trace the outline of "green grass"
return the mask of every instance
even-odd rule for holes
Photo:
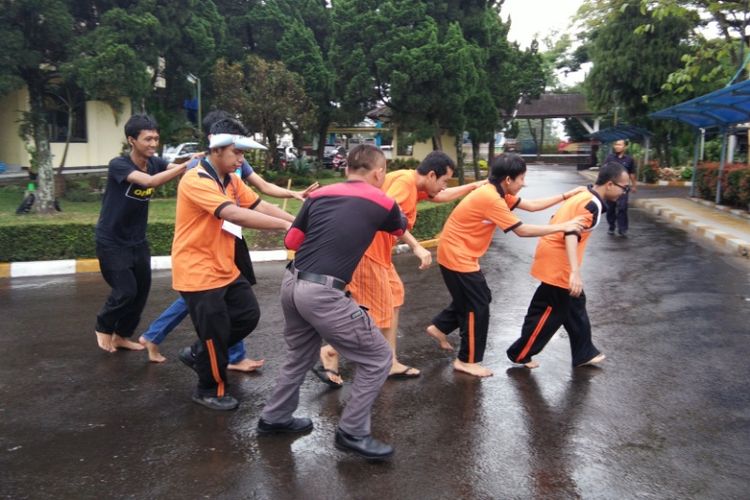
[[[20,186],[2,186],[0,190],[0,226],[16,225],[21,222],[31,224],[89,223],[93,225],[97,222],[101,206],[101,202],[74,202],[63,199],[60,204],[63,211],[50,215],[40,215],[36,214],[16,215],[15,211],[23,199],[24,188]],[[176,199],[163,199],[157,198],[151,200],[149,211],[149,222],[174,222]],[[285,207],[288,212],[296,215],[302,203],[295,199],[288,199]],[[282,207],[285,200],[261,195],[262,199]],[[343,178],[338,178],[320,179],[321,186],[343,181]],[[294,189],[305,189],[295,185]]]

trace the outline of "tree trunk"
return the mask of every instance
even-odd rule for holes
[[[479,150],[480,146],[477,140],[472,139],[472,158],[475,176],[475,180],[480,180],[479,157]]]
[[[539,154],[539,145],[535,129],[531,126],[531,122],[530,119],[526,119],[527,125],[531,136],[535,146],[537,150],[537,154]]]
[[[267,130],[265,134],[267,138],[269,146],[268,155],[269,153],[271,159],[270,164],[273,168],[279,170],[280,168],[280,160],[277,153],[277,140],[275,132],[271,130]]]
[[[465,184],[464,165],[464,161],[463,156],[462,145],[461,141],[457,138],[455,142],[457,163],[456,161],[456,172],[458,179],[459,186]]]
[[[318,146],[316,154],[318,160],[322,163],[324,155],[326,142],[327,142],[327,132],[328,126],[321,126],[318,131]]]
[[[68,90],[67,95],[67,100],[62,99],[66,106],[67,110],[67,125],[66,140],[63,153],[62,158],[58,167],[57,174],[58,176],[62,176],[66,161],[70,143],[72,138],[73,130],[72,132],[73,123],[74,103],[74,99]],[[62,196],[64,189],[64,182],[63,184],[63,191],[57,190],[56,192],[58,196]]]
[[[35,149],[32,160],[38,169],[37,188],[37,198],[35,206],[38,213],[48,214],[55,212],[54,204],[55,198],[53,168],[46,120],[44,113],[44,84],[42,78],[37,81],[27,83],[29,94],[30,107],[29,120]]]
[[[544,146],[544,128],[545,120],[541,118],[540,134],[540,138],[539,145],[537,149],[537,161],[539,162],[541,158],[542,150]]]
[[[434,130],[432,139],[433,145],[433,150],[443,151],[442,139],[441,134],[441,128],[438,122],[434,122]]]
[[[489,142],[488,147],[488,168],[489,170],[489,166],[492,162],[495,156],[495,134],[493,134],[492,137]]]

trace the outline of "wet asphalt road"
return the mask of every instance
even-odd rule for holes
[[[188,319],[162,344],[167,364],[148,364],[144,353],[104,353],[95,347],[93,320],[108,290],[98,274],[0,281],[0,349],[0,498],[361,498],[423,499],[428,498],[747,498],[750,494],[750,279],[746,262],[724,256],[638,211],[631,210],[631,238],[612,238],[601,225],[589,242],[583,273],[596,345],[609,356],[602,368],[571,369],[568,342],[562,330],[538,358],[542,366],[533,372],[512,367],[503,352],[519,333],[523,316],[537,284],[528,273],[536,241],[499,233],[482,265],[493,292],[491,328],[485,364],[495,371],[495,377],[479,380],[451,371],[451,357],[438,351],[422,330],[449,298],[436,267],[420,272],[412,255],[395,258],[408,292],[400,327],[400,360],[424,370],[421,379],[387,382],[374,409],[373,434],[397,447],[390,463],[372,464],[334,449],[332,436],[349,388],[332,392],[311,375],[302,387],[299,415],[313,417],[315,431],[302,437],[256,438],[254,426],[283,359],[282,318],[277,298],[283,263],[256,265],[259,283],[255,288],[264,313],[259,327],[246,341],[250,355],[267,359],[261,374],[231,376],[231,392],[242,401],[238,412],[215,413],[189,401],[195,375],[177,360],[178,349],[194,340]],[[531,168],[522,196],[531,198],[563,191],[582,180],[574,171]],[[168,272],[157,272],[140,332],[175,298]],[[526,222],[545,222],[553,211],[520,215]]]

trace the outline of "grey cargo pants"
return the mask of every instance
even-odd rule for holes
[[[298,405],[300,387],[307,373],[319,359],[322,338],[337,350],[341,356],[356,364],[356,373],[351,387],[350,398],[342,413],[339,426],[346,433],[356,436],[369,435],[371,426],[371,408],[388,375],[392,362],[392,352],[386,340],[365,311],[343,291],[332,287],[330,276],[325,285],[297,279],[297,271],[292,267],[285,272],[281,289],[281,301],[285,319],[284,339],[287,345],[287,358],[278,378],[276,386],[261,415],[264,421],[271,423],[284,423],[290,420]]]

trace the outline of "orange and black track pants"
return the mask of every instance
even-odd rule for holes
[[[441,273],[452,299],[451,303],[436,316],[432,319],[432,324],[447,335],[458,328],[460,332],[460,347],[458,355],[459,360],[466,363],[477,363],[482,362],[486,345],[489,321],[489,307],[491,300],[491,292],[481,271],[467,273],[459,272],[440,266]]]
[[[586,362],[600,353],[593,345],[591,335],[591,328],[586,308],[586,297],[583,293],[578,297],[570,297],[568,289],[558,287],[541,282],[530,303],[522,328],[521,337],[514,342],[507,350],[508,358],[515,363],[527,363],[542,350],[561,326],[565,327],[569,337],[572,356],[572,364],[576,366]]]
[[[195,369],[199,376],[198,393],[202,396],[212,396],[221,397],[226,395],[227,383],[226,369],[228,362],[228,347],[241,341],[257,327],[260,316],[258,303],[250,285],[244,277],[240,276],[237,280],[225,287],[204,291],[181,293],[186,302],[199,339],[191,348],[195,362]]]

